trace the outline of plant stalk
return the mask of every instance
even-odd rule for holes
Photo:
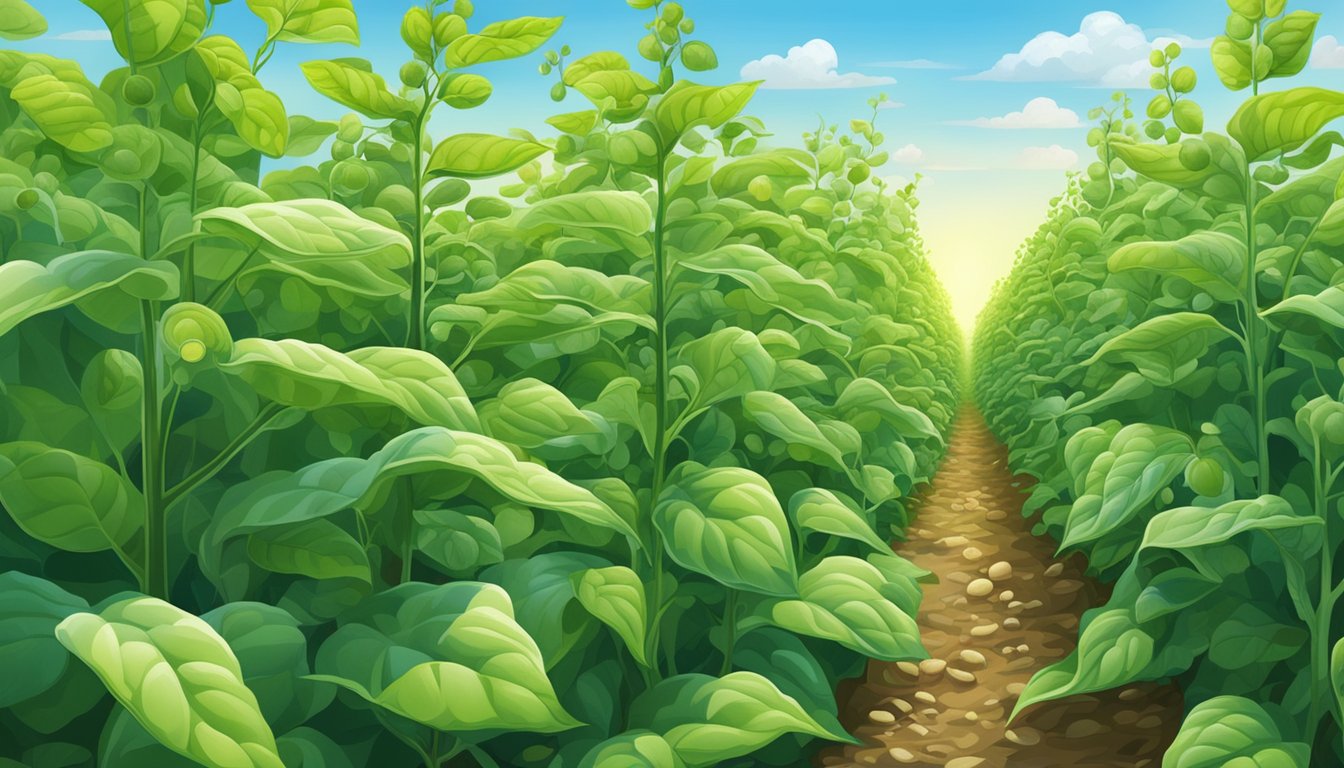
[[[154,303],[150,301],[141,301],[143,393],[141,431],[142,447],[142,490],[145,500],[145,573],[141,590],[144,594],[162,599],[168,599],[166,506],[163,497],[163,467],[164,457],[161,421],[161,395],[159,388],[157,322]]]

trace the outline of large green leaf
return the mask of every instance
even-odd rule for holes
[[[309,84],[321,94],[349,108],[375,119],[397,119],[408,120],[414,117],[415,111],[411,102],[391,92],[383,78],[372,71],[372,67],[367,60],[351,58],[303,62],[300,67]]]
[[[728,327],[685,343],[676,351],[671,376],[680,384],[689,398],[691,408],[701,408],[755,391],[771,389],[776,368],[775,360],[764,348],[755,334],[741,328]]]
[[[833,491],[821,488],[807,488],[794,493],[789,502],[789,513],[798,529],[806,534],[812,532],[859,541],[879,552],[890,552],[890,545],[879,537],[872,526],[858,510],[838,497]]]
[[[465,133],[447,137],[436,146],[428,159],[425,170],[430,177],[448,177],[468,179],[484,179],[514,171],[550,150],[546,146],[533,141],[476,133]]]
[[[535,641],[517,624],[508,594],[497,586],[473,582],[459,582],[438,586],[416,583],[403,584],[375,597],[322,645],[317,658],[318,679],[332,682],[393,713],[441,731],[453,733],[496,730],[558,732],[580,725],[560,705]]]
[[[397,347],[367,347],[344,354],[324,346],[291,339],[277,341],[255,338],[235,341],[231,358],[220,366],[226,372],[243,380],[263,397],[278,403],[312,410],[339,405],[386,405],[399,409],[421,425],[479,432],[481,424],[468,398],[452,371],[441,360],[425,352]]]
[[[46,32],[47,26],[45,18],[25,0],[0,0],[0,38],[12,40],[21,40],[39,36]]]
[[[207,24],[207,16],[204,0],[80,0],[101,17],[106,25],[118,54],[133,64],[149,64],[168,59],[188,49],[200,36]]]
[[[1235,337],[1234,333],[1208,314],[1197,312],[1179,312],[1152,318],[1107,340],[1083,365],[1088,366],[1101,362],[1114,363],[1118,361],[1131,364],[1150,383],[1161,386],[1175,385],[1196,371],[1209,349],[1221,342]]]
[[[250,68],[246,55],[233,39],[216,34],[203,40],[194,48],[216,81],[214,104],[230,121],[241,138],[251,147],[273,157],[282,157],[288,147],[290,125],[283,102],[279,96],[263,87]]]
[[[579,764],[579,768],[605,768],[609,766],[620,766],[624,768],[685,768],[685,764],[663,736],[644,730],[633,730],[613,737],[592,748]]]
[[[689,768],[715,765],[754,752],[787,733],[799,733],[837,741],[853,742],[843,731],[828,730],[807,713],[795,699],[784,694],[768,679],[756,673],[741,671],[718,678],[700,674],[685,674],[665,680],[635,700],[630,712],[630,724],[661,735]]]
[[[0,336],[8,332],[23,321],[38,314],[62,307],[104,291],[114,290],[132,299],[167,300],[177,296],[179,278],[178,271],[170,262],[149,261],[133,255],[108,251],[84,251],[59,256],[45,265],[30,261],[16,260],[0,265]]]
[[[94,552],[115,550],[124,557],[131,541],[143,526],[145,517],[144,500],[138,491],[114,469],[98,461],[36,442],[0,443],[0,500],[11,516],[26,533],[53,546],[73,552]]]
[[[303,43],[347,43],[356,45],[360,43],[357,19],[350,0],[247,0],[248,7],[266,23],[268,38],[280,41]]]
[[[545,233],[572,227],[590,231],[612,230],[630,236],[642,236],[648,234],[653,224],[653,214],[647,201],[637,193],[608,190],[588,190],[544,199],[529,207],[518,225],[521,231],[531,233]]]
[[[1311,749],[1309,744],[1287,741],[1274,721],[1257,702],[1238,696],[1218,696],[1196,705],[1186,717],[1176,738],[1163,757],[1162,768],[1218,768],[1231,765],[1260,766],[1267,768],[1305,768],[1309,763]]]
[[[625,643],[632,656],[640,663],[647,666],[645,639],[647,620],[647,610],[643,582],[633,570],[624,566],[612,566],[604,568],[590,569],[575,575],[575,597],[595,617],[611,628]]]
[[[24,78],[13,89],[9,95],[29,116],[42,132],[56,142],[75,152],[93,152],[109,146],[113,141],[112,126],[108,113],[100,104],[94,86],[82,78],[62,77],[52,74],[35,74]]]
[[[680,81],[663,95],[654,110],[654,120],[667,147],[674,145],[690,128],[702,126],[712,129],[718,128],[742,111],[755,93],[759,83],[742,83],[724,86],[699,85],[685,81]]]
[[[482,404],[480,411],[481,419],[489,433],[498,439],[521,446],[545,457],[601,453],[614,439],[614,434],[605,421],[594,413],[580,410],[559,390],[536,379],[525,378],[505,384],[495,398]]]
[[[489,24],[476,33],[464,35],[450,43],[445,53],[445,62],[449,67],[458,68],[495,61],[518,58],[534,51],[554,35],[563,21],[563,17],[532,17],[528,16]]]
[[[1288,90],[1263,94],[1248,99],[1235,113],[1228,125],[1228,132],[1242,147],[1247,157],[1253,161],[1264,159],[1273,154],[1292,151],[1304,145],[1327,124],[1344,115],[1344,92],[1313,87],[1299,87]]]
[[[1172,242],[1140,242],[1123,246],[1110,257],[1107,263],[1111,271],[1144,270],[1184,279],[1219,302],[1230,302],[1243,299],[1247,253],[1245,241],[1220,232],[1200,232]]]
[[[1024,709],[1034,704],[1086,692],[1109,689],[1137,679],[1149,665],[1155,655],[1155,639],[1133,620],[1131,613],[1124,609],[1106,609],[1088,622],[1080,635],[1077,649],[1065,659],[1036,673],[1021,693],[1013,713],[1014,718]]]
[[[272,733],[260,711],[256,698],[244,682],[239,662],[225,640],[204,621],[156,598],[138,597],[113,603],[98,614],[76,612],[56,627],[56,637],[96,673],[116,699],[164,746],[209,768],[283,768]]]
[[[873,433],[883,424],[905,440],[929,439],[941,444],[942,438],[939,431],[926,414],[914,407],[898,402],[890,389],[870,378],[855,378],[848,383],[836,401],[834,409],[839,416],[862,433]]]
[[[829,440],[814,421],[793,402],[775,392],[750,392],[742,398],[743,413],[767,433],[789,444],[791,457],[800,460],[810,460],[844,471],[848,470],[842,450]]]
[[[891,661],[928,658],[920,640],[919,629],[913,618],[883,594],[888,581],[877,567],[861,559],[845,556],[827,557],[799,578],[799,599],[781,600],[762,606],[762,617],[771,623],[799,634],[831,640],[870,657]]]
[[[745,288],[757,300],[806,322],[825,327],[836,327],[859,316],[861,308],[839,298],[833,288],[823,280],[806,278],[761,248],[745,244],[724,245],[702,254],[694,254],[675,260],[676,268],[728,278]]]
[[[355,578],[365,582],[371,582],[370,566],[365,548],[343,529],[325,519],[314,519],[287,526],[267,528],[251,535],[248,540],[249,557],[260,567],[271,572],[300,575],[315,579]]]
[[[654,523],[663,536],[667,551],[679,565],[708,576],[731,588],[773,595],[791,596],[797,593],[797,576],[792,539],[784,513],[768,482],[750,470],[733,467],[706,468],[693,462],[685,462],[674,470],[653,512]]]
[[[4,676],[5,684],[0,690],[0,706],[9,707],[44,692],[54,685],[66,670],[69,655],[58,641],[54,633],[56,626],[69,615],[88,608],[87,602],[46,580],[15,571],[0,574],[0,675]]]

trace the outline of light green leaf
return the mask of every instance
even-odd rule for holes
[[[412,583],[396,587],[375,597],[322,645],[317,658],[318,679],[340,685],[376,705],[414,721],[448,733],[500,730],[552,733],[580,725],[560,705],[536,643],[515,621],[513,605],[507,593],[497,586],[473,582],[456,582],[440,586]]]
[[[467,133],[451,136],[439,143],[432,152],[425,169],[431,177],[450,177],[468,179],[479,179],[488,178],[511,172],[535,159],[550,150],[545,146],[532,141],[483,134]]]
[[[1239,534],[1256,531],[1297,537],[1298,554],[1304,554],[1315,549],[1320,543],[1311,539],[1309,530],[1323,523],[1316,516],[1299,514],[1288,501],[1278,496],[1264,495],[1255,499],[1235,500],[1211,510],[1205,507],[1191,506],[1169,509],[1150,519],[1140,549],[1165,549],[1188,551],[1226,541]],[[1306,534],[1305,539],[1297,534]]]
[[[495,398],[482,404],[479,412],[489,434],[501,440],[535,451],[542,449],[538,455],[600,453],[615,436],[602,419],[591,413],[579,410],[562,392],[536,379],[526,378],[505,384]]]
[[[1226,233],[1205,231],[1190,235],[1179,240],[1168,242],[1141,242],[1125,245],[1109,257],[1107,264],[1111,271],[1145,270],[1183,279],[1207,293],[1218,302],[1233,302],[1244,298],[1245,269],[1247,254],[1245,242]]]
[[[206,622],[157,598],[141,597],[115,602],[99,614],[75,613],[56,627],[56,638],[95,671],[113,695],[163,746],[210,768],[283,768],[272,733],[260,711],[256,698],[243,682],[240,664],[226,642]]]
[[[248,7],[267,25],[268,38],[280,41],[303,43],[348,43],[356,46],[360,43],[357,19],[350,0],[247,0]]]
[[[733,758],[749,754],[769,744],[786,733],[799,733],[837,741],[854,743],[846,733],[826,729],[802,708],[797,700],[781,692],[769,679],[752,672],[739,671],[717,678],[700,674],[686,674],[664,680],[635,701],[631,708],[631,725],[661,734],[685,764],[691,768],[717,765]]]
[[[862,433],[868,434],[877,431],[880,425],[886,425],[904,440],[929,439],[941,444],[943,440],[938,430],[926,414],[914,407],[897,402],[890,389],[870,378],[856,378],[848,384],[835,403],[834,410],[846,422]]]
[[[240,137],[251,147],[272,157],[279,157],[285,154],[289,140],[290,125],[283,102],[278,95],[265,89],[252,72],[245,53],[232,38],[216,34],[203,40],[194,48],[216,81],[214,104],[230,121]]]
[[[579,768],[606,768],[610,766],[620,766],[624,768],[685,768],[685,764],[662,736],[645,730],[633,730],[613,737],[592,748],[579,764]]]
[[[1136,679],[1155,657],[1155,639],[1135,622],[1129,611],[1124,609],[1107,609],[1090,620],[1083,629],[1078,642],[1078,648],[1065,659],[1036,673],[1021,694],[1013,712],[1012,718],[1031,705],[1081,693],[1109,689]]]
[[[262,529],[249,537],[248,544],[249,557],[261,568],[276,573],[295,574],[317,579],[355,578],[367,583],[371,582],[370,566],[364,547],[344,530],[325,519],[315,519],[287,526]]]
[[[10,96],[29,116],[43,133],[58,143],[75,152],[93,152],[109,146],[113,141],[112,127],[108,113],[101,107],[91,84],[81,79],[64,78],[51,74],[36,74],[24,78],[10,91]]]
[[[746,394],[742,400],[743,413],[767,433],[786,442],[790,449],[790,456],[799,460],[812,460],[843,471],[849,470],[841,450],[829,440],[814,421],[789,399],[773,392],[756,391]]]
[[[838,497],[830,490],[819,488],[807,488],[797,492],[790,498],[789,513],[798,528],[804,532],[814,532],[849,539],[867,544],[876,552],[889,553],[892,547],[877,535],[872,526],[858,510]]]
[[[888,661],[922,659],[928,656],[921,643],[919,629],[913,618],[883,594],[888,580],[877,567],[861,559],[845,556],[832,556],[825,559],[799,578],[799,599],[782,600],[764,604],[761,610],[766,621],[795,633],[835,641],[864,655]]]
[[[587,190],[580,192],[544,199],[530,206],[518,225],[519,229],[530,234],[556,231],[571,227],[587,231],[610,230],[629,236],[646,236],[653,225],[653,214],[644,198],[637,193],[608,190]]]
[[[28,534],[50,545],[73,552],[93,552],[116,550],[121,554],[144,524],[144,500],[138,491],[115,470],[99,461],[34,442],[0,443],[0,501],[19,526]]]
[[[432,510],[414,510],[414,517],[416,524],[416,547],[423,554],[451,571],[464,571],[503,562],[503,544],[499,530],[486,519],[447,509]]]
[[[663,535],[667,551],[676,562],[686,568],[709,576],[730,588],[772,595],[791,596],[797,593],[797,577],[792,540],[786,518],[768,482],[750,470],[733,467],[707,468],[693,462],[685,462],[673,471],[653,513],[654,524]]]
[[[647,612],[643,581],[633,570],[624,566],[612,566],[603,568],[590,569],[574,575],[575,597],[592,615],[612,629],[625,643],[632,656],[642,665],[648,666],[645,644],[645,631],[647,623]]]
[[[707,86],[680,81],[664,94],[654,110],[654,119],[665,143],[669,147],[673,145],[691,128],[701,126],[716,129],[741,112],[755,93],[759,83],[742,83],[725,86]]]
[[[1263,42],[1273,53],[1273,64],[1268,77],[1289,77],[1302,71],[1310,59],[1315,32],[1320,14],[1298,10],[1273,21],[1266,26],[1263,35]]]
[[[208,22],[204,0],[141,0],[134,2],[123,0],[80,0],[83,4],[94,10],[104,21],[119,55],[133,64],[150,64],[166,60],[185,51],[198,40]]]
[[[1281,152],[1290,152],[1306,144],[1328,123],[1344,115],[1344,92],[1312,87],[1299,87],[1288,90],[1263,94],[1248,99],[1235,113],[1228,125],[1228,132],[1242,147],[1248,159],[1256,161]]]
[[[728,278],[746,289],[757,299],[800,320],[825,328],[832,328],[859,317],[862,311],[858,306],[838,297],[834,289],[823,280],[806,278],[761,248],[746,244],[731,244],[703,253],[689,255],[676,261],[676,268]]]
[[[46,691],[57,683],[66,670],[69,655],[54,636],[55,628],[65,617],[89,607],[86,601],[43,579],[16,571],[0,573],[0,672],[6,683],[0,690],[0,706],[9,707]]]
[[[1162,768],[1220,768],[1224,766],[1259,766],[1265,768],[1307,768],[1311,750],[1309,744],[1287,741],[1274,721],[1257,702],[1237,696],[1218,696],[1196,705],[1186,717],[1176,738],[1163,757]]]
[[[532,17],[528,16],[489,24],[478,33],[463,35],[450,43],[445,53],[445,63],[452,68],[460,68],[489,62],[518,58],[534,51],[554,35],[563,21],[563,17]]]
[[[21,40],[39,36],[47,31],[47,25],[46,21],[39,12],[24,0],[0,0],[0,37],[11,40]]]
[[[73,303],[104,291],[114,290],[131,299],[168,300],[176,297],[179,283],[178,269],[170,263],[162,261],[148,261],[137,256],[109,251],[84,251],[59,256],[44,265],[32,261],[14,260],[0,265],[0,335],[7,333],[26,319]]]
[[[1160,386],[1175,385],[1194,372],[1210,349],[1223,341],[1235,338],[1235,334],[1210,315],[1197,312],[1179,312],[1152,318],[1107,340],[1082,366],[1091,366],[1103,361],[1114,365],[1117,361],[1132,364],[1147,381]]]
[[[771,389],[776,367],[775,361],[764,348],[754,333],[737,327],[728,327],[685,343],[676,351],[671,376],[679,382],[691,401],[690,408],[698,409],[754,391]]]
[[[371,64],[363,59],[344,58],[303,62],[300,67],[311,86],[321,94],[349,108],[375,119],[395,119],[408,120],[415,116],[414,106],[407,100],[391,92],[383,78],[373,72]]]
[[[1225,35],[1219,35],[1211,44],[1211,54],[1216,73],[1224,85],[1231,90],[1240,91],[1250,86],[1255,78],[1252,69],[1252,55],[1251,46],[1247,42],[1235,40]]]
[[[1314,334],[1319,333],[1325,328],[1344,329],[1344,289],[1331,285],[1315,296],[1303,294],[1292,295],[1260,313],[1266,319],[1277,325]]]
[[[289,125],[288,142],[285,148],[285,156],[290,157],[304,157],[314,153],[338,130],[338,123],[331,121],[321,121],[300,115],[293,115],[288,118]]]
[[[480,423],[467,395],[450,369],[436,357],[425,352],[397,347],[366,347],[343,354],[322,345],[287,339],[276,341],[256,338],[235,341],[231,359],[220,366],[227,373],[239,377],[265,398],[281,404],[313,410],[338,405],[387,405],[399,409],[419,424],[461,430],[480,430]]]

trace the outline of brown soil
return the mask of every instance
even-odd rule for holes
[[[949,768],[1056,768],[1135,768],[1159,765],[1178,728],[1183,710],[1180,692],[1172,685],[1141,684],[1034,706],[1006,729],[1006,720],[1031,674],[1072,651],[1083,611],[1104,601],[1107,590],[1084,576],[1081,556],[1056,560],[1053,541],[1034,535],[1019,512],[1032,479],[1009,474],[1006,449],[995,440],[977,410],[965,405],[954,431],[949,454],[930,489],[921,499],[906,541],[896,544],[896,552],[938,575],[940,583],[928,585],[918,618],[931,659],[922,665],[871,661],[865,679],[852,682],[840,690],[841,719],[864,744],[831,748],[819,755],[822,766],[945,766]]]

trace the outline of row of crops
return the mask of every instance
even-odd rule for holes
[[[833,685],[872,659],[922,658],[914,616],[924,575],[885,544],[906,521],[902,499],[933,471],[956,405],[961,343],[915,227],[913,188],[893,189],[872,174],[888,158],[873,118],[820,127],[792,149],[746,113],[755,85],[698,86],[683,77],[715,68],[715,56],[678,3],[628,0],[642,61],[548,46],[563,20],[532,16],[482,23],[467,0],[412,6],[400,26],[407,62],[391,84],[359,58],[311,61],[302,66],[311,88],[352,111],[336,123],[289,114],[262,71],[278,45],[360,42],[350,0],[250,0],[246,7],[193,0],[83,0],[102,17],[124,65],[94,84],[72,60],[0,50],[0,505],[0,766],[106,766],[624,766],[793,765],[812,739],[848,740],[837,718]],[[533,56],[557,99],[579,102],[534,133],[429,135],[428,124],[491,99],[490,62]],[[251,12],[266,22],[267,39],[255,50],[209,30],[217,16]],[[33,38],[47,26],[28,4],[0,3],[0,37]],[[473,194],[473,181],[508,175],[497,194]],[[311,158],[262,174],[263,157]]]
[[[1328,125],[1344,115],[1344,92],[1306,87],[1267,88],[1302,71],[1309,58],[1318,15],[1288,8],[1284,0],[1230,0],[1226,31],[1212,43],[1213,65],[1226,88],[1250,93],[1222,133],[1205,133],[1193,69],[1181,65],[1179,46],[1153,52],[1153,95],[1141,124],[1124,94],[1091,115],[1098,122],[1088,138],[1099,158],[1059,199],[980,319],[975,342],[975,392],[995,431],[1010,444],[1012,465],[1040,479],[1026,506],[1065,552],[1084,552],[1094,572],[1117,582],[1109,602],[1085,616],[1075,653],[1036,675],[1018,702],[1018,711],[1035,703],[1145,680],[1178,677],[1190,708],[1166,765],[1340,765],[1344,654],[1337,603],[1344,590],[1337,559],[1344,534],[1339,478],[1344,468],[1344,293],[1338,285],[1344,258],[1344,159],[1331,157],[1344,139]]]

